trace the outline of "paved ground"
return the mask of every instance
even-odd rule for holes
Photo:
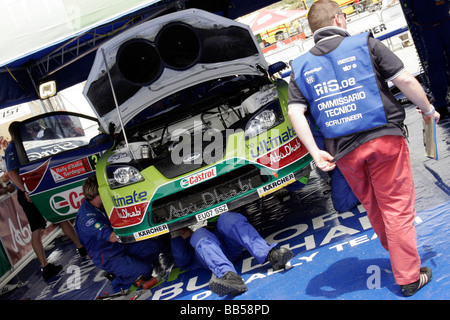
[[[306,187],[293,193],[290,200],[282,202],[276,197],[270,197],[253,204],[247,211],[253,214],[255,226],[267,240],[291,248],[294,255],[287,270],[275,272],[267,265],[259,265],[246,251],[235,265],[247,284],[249,290],[233,300],[303,300],[307,299],[382,300],[395,300],[404,299],[394,281],[387,252],[383,249],[367,221],[364,208],[360,206],[351,212],[338,215],[332,208],[327,175],[315,171]],[[448,168],[450,153],[448,142],[450,133],[450,119],[443,120],[438,127],[438,142],[440,157],[438,161],[426,158],[424,154],[421,118],[411,105],[407,110],[407,123],[410,133],[410,147],[416,186],[418,217],[416,221],[419,251],[424,265],[433,268],[433,281],[410,299],[421,299],[446,300],[450,298],[450,265],[448,256],[450,232],[447,222],[450,214],[450,172]],[[90,260],[79,258],[71,242],[55,239],[55,247],[48,252],[50,261],[61,263],[66,267],[58,276],[46,282],[42,280],[37,261],[30,263],[17,277],[27,285],[0,296],[1,300],[92,300],[105,292],[112,293],[111,283],[102,276],[102,271],[95,267]],[[207,284],[211,276],[209,271],[182,271],[174,268],[168,279],[151,290],[153,294],[149,299],[158,300],[226,300],[232,297],[219,297],[209,291]],[[81,283],[74,283],[76,273],[80,275]]]

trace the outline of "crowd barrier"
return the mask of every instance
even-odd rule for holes
[[[403,44],[411,39],[405,18],[402,10],[400,4],[395,5],[372,13],[365,12],[348,18],[347,29],[349,33],[353,35],[368,31],[371,31],[375,38],[382,40],[392,51],[402,48]],[[304,40],[298,40],[294,41],[290,44],[284,45],[268,52],[265,57],[269,65],[279,61],[283,61],[289,64],[290,61],[307,52],[315,45],[312,36]],[[397,34],[400,37],[396,38]]]
[[[12,279],[32,260],[36,257],[31,245],[31,230],[25,214],[17,199],[17,192],[0,196],[0,286],[0,290]],[[44,232],[42,241],[45,247],[60,235],[61,229],[53,225],[48,225]]]

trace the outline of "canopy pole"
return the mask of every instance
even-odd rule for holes
[[[124,138],[127,150],[129,150],[132,158],[135,159],[133,152],[129,147],[127,136],[125,130],[122,119],[121,114],[117,100],[112,80],[108,66],[106,57],[104,49],[103,48],[101,49],[104,62],[109,81],[113,96],[114,101],[117,111],[119,118],[120,123]]]

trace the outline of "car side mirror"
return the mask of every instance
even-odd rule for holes
[[[288,68],[288,66],[285,62],[281,61],[279,61],[269,66],[268,71],[269,75],[272,76],[276,73],[281,71],[287,68]]]

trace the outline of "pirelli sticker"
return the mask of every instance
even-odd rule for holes
[[[292,173],[282,178],[276,180],[269,184],[264,186],[257,189],[259,196],[259,197],[263,197],[280,189],[294,182],[295,182],[295,175]]]
[[[158,236],[169,232],[169,229],[166,223],[158,226],[147,229],[142,231],[136,232],[133,234],[137,242],[138,241],[139,241]]]

